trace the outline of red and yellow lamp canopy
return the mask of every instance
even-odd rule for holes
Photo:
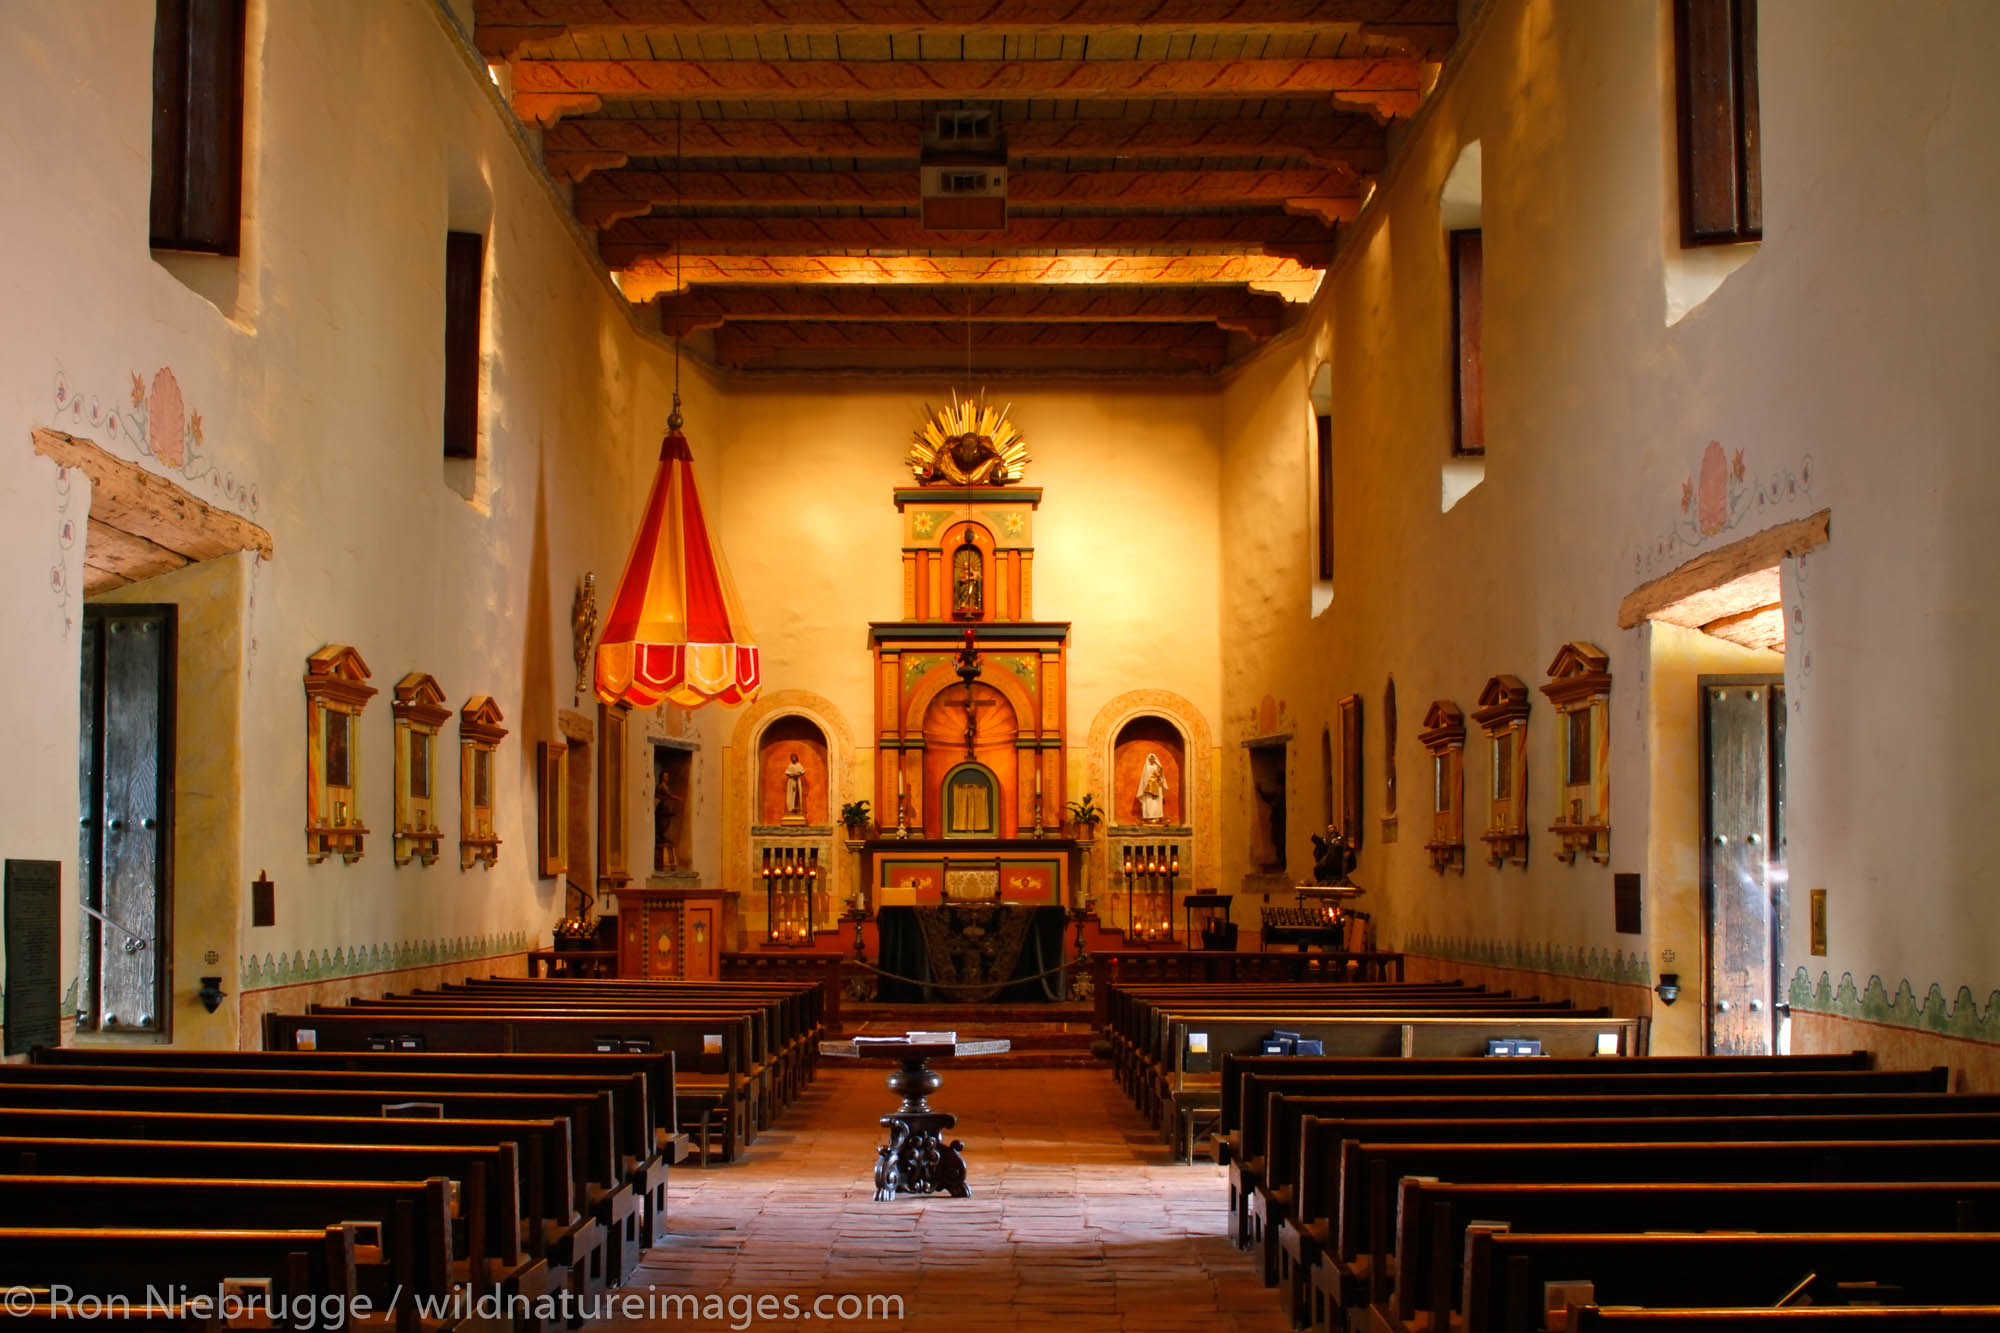
[[[707,702],[740,703],[753,697],[761,684],[759,657],[728,569],[703,517],[677,393],[654,481],[596,653],[595,692],[604,703],[649,707],[663,701],[691,709]]]

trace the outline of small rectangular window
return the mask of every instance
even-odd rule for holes
[[[1453,308],[1453,338],[1455,357],[1455,421],[1454,454],[1479,455],[1485,453],[1483,378],[1483,256],[1482,233],[1479,229],[1456,230],[1449,233]]]
[[[1761,238],[1761,188],[1755,0],[1675,0],[1678,145],[1683,247],[1754,241]]]
[[[150,243],[156,249],[236,255],[240,246],[245,0],[157,0],[154,55],[152,183],[150,209]]]
[[[1333,577],[1333,456],[1330,415],[1316,415],[1316,459],[1318,536],[1317,577],[1322,581],[1331,581]]]
[[[481,233],[448,232],[447,241],[445,293],[445,343],[444,454],[446,458],[469,459],[477,458],[481,306],[485,238]]]

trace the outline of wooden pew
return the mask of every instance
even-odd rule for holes
[[[634,1173],[657,1153],[641,1074],[442,1073],[410,1069],[351,1070],[235,1063],[225,1068],[123,1064],[92,1065],[68,1062],[56,1065],[0,1066],[0,1101],[6,1101],[15,1085],[64,1083],[72,1086],[193,1089],[207,1095],[220,1089],[281,1089],[321,1097],[366,1090],[371,1097],[393,1094],[401,1103],[435,1107],[440,1118],[448,1118],[474,1100],[478,1109],[544,1114],[561,1106],[548,1098],[575,1098],[570,1115],[580,1153],[581,1210],[593,1215],[617,1248],[605,1258],[607,1282],[615,1285],[624,1274],[635,1271],[641,1252],[641,1196],[629,1184]],[[615,1163],[601,1176],[590,1174],[592,1161]],[[599,1115],[608,1098],[609,1116]]]
[[[45,1228],[91,1228],[112,1217],[126,1228],[172,1229],[193,1218],[222,1216],[239,1229],[286,1230],[324,1228],[334,1219],[355,1229],[358,1293],[371,1299],[379,1312],[393,1308],[398,1333],[416,1333],[421,1323],[416,1295],[444,1299],[454,1290],[450,1182],[445,1177],[403,1181],[244,1178],[240,1179],[0,1174],[0,1227]]]
[[[514,1003],[549,1012],[651,1009],[664,1013],[718,1012],[745,1009],[753,1020],[755,1040],[751,1059],[763,1084],[761,1123],[768,1123],[810,1078],[817,1062],[818,1041],[827,1034],[823,996],[816,988],[747,982],[695,983],[600,980],[490,978],[387,998],[377,1004],[412,1002],[433,1005]]]
[[[1322,951],[1314,952],[1107,950],[1091,954],[1089,964],[1098,1005],[1095,1020],[1101,1026],[1107,1019],[1105,1000],[1115,988],[1152,983],[1199,983],[1216,984],[1254,981],[1293,983],[1315,980],[1404,981],[1404,955],[1397,952]]]
[[[1245,1247],[1250,1241],[1241,1224],[1247,1218],[1249,1194],[1265,1180],[1270,1095],[1282,1093],[1300,1097],[1337,1094],[1342,1080],[1357,1077],[1473,1074],[1487,1076],[1515,1076],[1527,1079],[1556,1074],[1742,1072],[1868,1069],[1869,1053],[1860,1051],[1841,1056],[1635,1057],[1608,1065],[1606,1057],[1543,1057],[1524,1060],[1484,1057],[1380,1058],[1225,1056],[1221,1080],[1223,1137],[1216,1139],[1216,1158],[1229,1166],[1232,1238]]]
[[[1378,1110],[1356,1109],[1353,1118],[1305,1119],[1300,1171],[1275,1234],[1277,1281],[1286,1307],[1296,1309],[1307,1284],[1326,1287],[1336,1305],[1363,1302],[1394,1243],[1387,1221],[1393,1205],[1394,1177],[1342,1179],[1338,1170],[1348,1141],[1513,1144],[1560,1142],[1714,1142],[1770,1140],[1981,1139],[2000,1133],[1999,1098],[1986,1099],[1988,1110],[1956,1109],[1964,1098],[1945,1094],[1827,1094],[1796,1096],[1736,1096],[1712,1099],[1635,1096],[1573,1099],[1508,1099],[1500,1105],[1444,1099],[1399,1103],[1385,1100]],[[1274,1236],[1266,1230],[1256,1250],[1264,1257]]]
[[[1628,1054],[1643,1052],[1644,1026],[1642,1019],[1590,1018],[1546,1014],[1466,1016],[1353,1015],[1303,1018],[1267,1014],[1196,1017],[1170,1016],[1167,1042],[1170,1055],[1159,1095],[1172,1107],[1205,1108],[1220,1106],[1220,1076],[1214,1072],[1225,1054],[1257,1051],[1275,1026],[1321,1042],[1326,1054],[1356,1056],[1484,1056],[1489,1040],[1507,1038],[1540,1041],[1546,1055],[1571,1058],[1603,1053]],[[1204,1052],[1192,1051],[1192,1036],[1203,1037]]]
[[[30,1055],[34,1063],[50,1065],[119,1065],[227,1070],[246,1067],[510,1074],[516,1070],[534,1074],[623,1074],[642,1079],[655,1150],[633,1169],[631,1182],[645,1200],[641,1244],[648,1248],[665,1235],[667,1168],[687,1157],[689,1141],[675,1129],[679,1122],[674,1087],[674,1061],[671,1052],[649,1053],[533,1054],[520,1053],[497,1055],[449,1052],[215,1051],[117,1047],[39,1048]]]
[[[748,1087],[744,1075],[746,1043],[741,1024],[707,1017],[682,1020],[620,1014],[567,1017],[504,1017],[402,1013],[374,1014],[344,1011],[295,1015],[265,1015],[266,1050],[397,1050],[505,1053],[671,1052],[676,1062],[676,1100],[685,1124],[691,1112],[701,1117],[696,1126],[706,1154],[712,1114],[722,1160],[734,1160],[748,1131]]]
[[[52,1292],[65,1287],[77,1296],[144,1298],[148,1288],[217,1296],[225,1283],[249,1279],[269,1282],[269,1301],[285,1308],[350,1311],[356,1308],[357,1278],[353,1229],[337,1226],[280,1230],[14,1227],[0,1227],[0,1289],[17,1287]]]
[[[1307,1295],[1307,1279],[1322,1237],[1303,1225],[1287,1243],[1283,1224],[1298,1214],[1302,1179],[1320,1165],[1306,1160],[1303,1147],[1305,1121],[1386,1110],[1400,1100],[1404,1108],[1429,1101],[1436,1109],[1482,1107],[1497,1115],[1513,1104],[1520,1112],[1571,1117],[1622,1112],[1628,1115],[1706,1114],[1725,1098],[1754,1101],[1751,1111],[1782,1104],[1784,1096],[1822,1101],[1839,1094],[1943,1092],[1949,1071],[1805,1071],[1656,1073],[1640,1068],[1620,1069],[1629,1062],[1607,1061],[1595,1073],[1533,1076],[1464,1073],[1406,1076],[1358,1076],[1343,1080],[1338,1097],[1274,1094],[1267,1098],[1267,1179],[1248,1191],[1242,1228],[1260,1257],[1260,1272],[1267,1285],[1279,1285],[1284,1308],[1297,1312]]]
[[[1604,1309],[1593,1305],[1572,1308],[1572,1333],[1736,1333],[1927,1333],[1931,1330],[1989,1330],[2000,1326],[2000,1304],[1954,1306],[1730,1308],[1700,1309],[1674,1308],[1637,1309],[1633,1308]]]
[[[1346,1199],[1361,1197],[1372,1235],[1390,1235],[1389,1202],[1394,1182],[1414,1174],[1465,1182],[1745,1182],[2000,1179],[2000,1139],[1775,1139],[1733,1141],[1628,1141],[1385,1143],[1349,1139],[1342,1144],[1340,1226],[1361,1215]],[[1385,1298],[1388,1288],[1387,1273],[1370,1272],[1359,1298],[1344,1290],[1349,1274],[1334,1264],[1333,1255],[1359,1253],[1362,1247],[1336,1232],[1311,1275],[1311,1309],[1336,1311]]]
[[[444,1176],[460,1187],[455,1253],[467,1256],[460,1279],[480,1286],[564,1284],[569,1280],[566,1267],[542,1274],[556,1221],[576,1221],[565,1193],[549,1194],[558,1209],[547,1223],[537,1212],[547,1191],[535,1187],[525,1208],[520,1183],[524,1173],[520,1143],[503,1135],[521,1133],[534,1157],[555,1162],[565,1187],[569,1177],[566,1153],[542,1153],[531,1124],[511,1131],[504,1122],[428,1121],[0,1109],[0,1171],[15,1174],[187,1175],[291,1178],[368,1179]],[[567,1122],[554,1122],[566,1137]]]
[[[1928,1305],[1989,1303],[1993,1294],[1994,1272],[2000,1265],[2000,1233],[1909,1233],[1578,1235],[1513,1233],[1474,1227],[1468,1234],[1463,1333],[1537,1333],[1542,1327],[1544,1282],[1586,1280],[1595,1284],[1594,1304],[1665,1305],[1774,1303],[1810,1276],[1806,1291],[1816,1304],[1833,1299],[1837,1282],[1893,1283],[1903,1300]]]
[[[1265,1078],[1320,1079],[1379,1070],[1383,1072],[1431,1073],[1471,1067],[1556,1072],[1571,1068],[1590,1068],[1605,1057],[1568,1058],[1547,1056],[1511,1061],[1503,1057],[1409,1057],[1268,1056],[1230,1054],[1223,1056],[1217,1161],[1226,1165],[1233,1156],[1245,1122],[1243,1094],[1248,1080]],[[1867,1069],[1873,1067],[1873,1055],[1864,1049],[1845,1053],[1790,1055],[1673,1056],[1653,1055],[1628,1057],[1646,1068],[1671,1071],[1699,1069]]]
[[[1724,1222],[1729,1229],[1760,1232],[1991,1232],[2000,1231],[2000,1182],[1593,1183],[1460,1183],[1405,1176],[1397,1186],[1394,1287],[1386,1303],[1377,1301],[1372,1312],[1378,1327],[1402,1333],[1450,1328],[1459,1293],[1464,1234],[1475,1221],[1503,1227],[1512,1232],[1613,1232],[1704,1231]]]

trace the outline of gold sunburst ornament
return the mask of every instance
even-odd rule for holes
[[[1010,485],[1020,480],[1030,459],[1025,442],[1007,416],[1012,404],[996,410],[987,404],[983,389],[977,397],[960,400],[954,389],[951,404],[934,412],[926,403],[924,424],[916,431],[906,460],[920,484],[957,486]]]

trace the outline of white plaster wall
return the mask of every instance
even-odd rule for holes
[[[2000,759],[1974,724],[2000,632],[1990,596],[2000,552],[1985,516],[2000,481],[1990,424],[1995,415],[1996,269],[1983,234],[2000,193],[1989,142],[2000,125],[2000,98],[1981,62],[2000,39],[2000,10],[1970,0],[1901,6],[1892,25],[1865,3],[1770,0],[1760,7],[1765,240],[1704,304],[1669,327],[1665,237],[1673,231],[1670,25],[1665,4],[1494,0],[1406,143],[1406,155],[1349,238],[1303,336],[1236,373],[1227,391],[1224,505],[1226,713],[1235,732],[1264,692],[1279,697],[1312,747],[1338,696],[1358,689],[1367,703],[1368,835],[1359,873],[1391,941],[1429,935],[1630,952],[1611,928],[1611,872],[1647,868],[1643,636],[1615,626],[1623,594],[1704,549],[1825,507],[1833,510],[1832,544],[1789,568],[1793,903],[1825,886],[1832,909],[1831,972],[1987,992],[2000,984],[2000,906],[1986,889],[1984,819],[2000,782]],[[1567,639],[1591,639],[1612,656],[1612,865],[1563,867],[1551,855],[1552,714],[1539,696],[1530,723],[1533,854],[1528,868],[1434,876],[1422,851],[1429,816],[1418,721],[1435,696],[1470,709],[1486,676],[1508,670],[1533,685]],[[1439,477],[1449,449],[1448,270],[1436,206],[1446,171],[1470,140],[1483,142],[1488,439],[1485,482],[1447,514],[1438,512]],[[1310,622],[1305,391],[1315,362],[1333,354],[1338,564],[1332,610]],[[1705,536],[1681,503],[1709,440],[1745,460],[1725,529]],[[1380,846],[1381,691],[1393,670],[1400,696],[1401,841]],[[1292,801],[1295,864],[1318,799],[1315,757]],[[1239,755],[1225,735],[1225,809],[1248,788]],[[1468,759],[1469,791],[1486,775]]]
[[[216,306],[157,264],[147,249],[152,5],[144,0],[73,3],[10,4],[0,20],[0,123],[12,187],[0,201],[0,349],[0,604],[6,607],[0,674],[10,761],[0,776],[0,854],[60,859],[74,879],[77,631],[86,486],[77,478],[66,513],[55,467],[30,453],[30,429],[53,425],[165,472],[110,423],[114,409],[130,420],[132,380],[171,366],[190,410],[199,412],[214,474],[173,480],[271,530],[278,554],[251,573],[241,866],[277,881],[278,921],[223,951],[258,956],[542,934],[563,908],[556,884],[533,876],[533,742],[556,737],[556,708],[573,705],[569,609],[579,575],[594,569],[608,604],[657,453],[669,386],[663,345],[638,337],[618,295],[587,259],[517,144],[484,76],[427,0],[389,0],[360,9],[342,0],[252,1],[244,256]],[[491,872],[456,867],[456,723],[442,735],[446,854],[435,868],[394,868],[391,857],[391,690],[408,670],[431,671],[455,708],[476,692],[496,697],[512,730],[497,767],[501,861]],[[482,446],[491,485],[483,510],[444,485],[440,451],[443,239],[451,155],[470,163],[492,197]],[[359,865],[305,864],[302,676],[307,655],[332,641],[356,646],[381,690],[363,719],[361,816],[375,832]],[[712,382],[692,366],[685,385],[691,418],[714,417]],[[76,542],[60,547],[62,518],[76,520]]]

